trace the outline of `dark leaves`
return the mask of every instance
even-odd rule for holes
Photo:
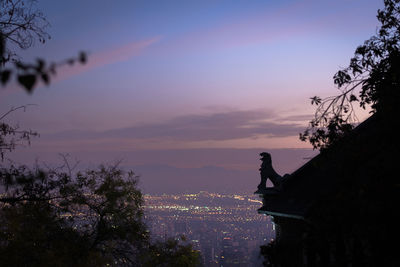
[[[81,64],[85,64],[87,61],[87,57],[85,52],[80,52],[79,57],[79,61]]]
[[[32,93],[34,85],[35,85],[36,80],[36,76],[32,74],[29,74],[25,75],[19,75],[17,79],[18,79],[19,84],[21,84],[25,89],[28,93]]]
[[[348,123],[341,117],[335,117],[324,123],[323,122],[323,127],[319,127],[320,123],[315,121],[315,120],[309,123],[315,125],[307,129],[302,133],[300,133],[299,138],[302,141],[308,141],[313,147],[315,149],[323,150],[340,140],[346,135],[353,129],[353,125]]]
[[[334,83],[340,90],[340,94],[323,99],[316,97],[311,97],[311,104],[317,106],[314,119],[310,123],[306,131],[300,135],[300,140],[310,142],[314,148],[323,149],[340,139],[348,132],[352,129],[352,123],[357,122],[353,106],[353,102],[358,102],[360,107],[366,109],[369,105],[372,113],[379,112],[385,116],[389,117],[398,111],[398,106],[400,78],[400,0],[385,0],[383,9],[378,11],[377,19],[382,23],[376,34],[357,47],[348,67],[339,70],[333,77]]]
[[[3,86],[8,82],[10,78],[11,72],[10,70],[3,70],[5,71],[1,71],[0,74],[0,79],[1,83]]]
[[[309,99],[311,99],[311,105],[315,105],[313,104],[317,105],[321,104],[322,100],[320,97],[316,96],[313,97]]]
[[[1,65],[0,68],[0,80],[2,85],[5,86],[11,79],[12,75],[15,75],[18,83],[29,93],[32,93],[34,88],[40,80],[46,85],[50,85],[51,76],[56,75],[56,69],[61,66],[65,64],[73,65],[72,64],[77,61],[82,64],[87,63],[87,58],[85,53],[81,52],[78,58],[71,58],[64,61],[65,62],[47,64],[45,60],[41,59],[36,60],[35,64],[29,64],[19,61],[14,63],[14,69],[8,69],[1,71]]]
[[[355,95],[351,94],[349,100],[351,102],[358,101],[358,99]]]
[[[49,75],[47,73],[43,73],[41,76],[43,82],[47,85],[49,85],[50,81]]]
[[[27,63],[14,58],[16,55],[9,51],[6,46],[6,39],[10,37],[4,31],[7,25],[3,23],[2,26],[2,31],[0,31],[0,81],[3,86],[5,86],[10,82],[12,77],[14,76],[20,86],[29,93],[32,93],[34,88],[38,83],[38,81],[42,81],[45,85],[49,85],[51,76],[56,74],[56,69],[64,64],[73,65],[76,61],[84,65],[87,61],[87,57],[85,52],[80,52],[77,58],[70,58],[58,63],[47,64],[44,59],[37,59],[35,63]],[[23,6],[23,1],[15,3],[15,7],[12,1],[7,1],[2,8],[8,9],[12,10],[10,19],[8,23],[12,23],[13,16],[16,6],[21,5]],[[45,42],[45,37],[49,37],[48,34],[35,32],[40,42]],[[6,63],[13,59],[14,59],[14,68],[3,69]],[[30,43],[25,44],[17,42],[18,45],[22,48],[29,48]],[[27,16],[23,14],[26,11],[23,7],[19,7],[20,12],[23,12],[18,16]],[[21,24],[19,29],[28,30],[24,29],[26,24]],[[29,16],[23,19],[31,19]],[[29,30],[33,29],[30,25]],[[40,14],[35,14],[38,15],[43,16]],[[9,12],[5,12],[4,14]]]
[[[46,62],[42,59],[37,59],[36,71],[39,72],[43,72],[45,68]]]
[[[340,70],[335,74],[333,78],[334,80],[334,84],[336,84],[339,88],[343,86],[345,84],[349,83],[352,79],[352,78],[347,72],[347,70]]]

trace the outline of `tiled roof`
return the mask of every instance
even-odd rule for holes
[[[271,215],[301,219],[307,219],[312,209],[312,206],[318,201],[339,191],[341,187],[347,186],[346,176],[352,161],[354,159],[354,170],[355,176],[362,174],[366,166],[361,163],[373,164],[374,159],[379,153],[379,142],[373,141],[377,138],[382,140],[379,136],[379,128],[376,123],[376,116],[373,115],[355,128],[344,140],[336,144],[313,158],[301,167],[292,173],[278,193],[272,194],[263,194],[264,201],[264,205],[259,209],[259,213]]]

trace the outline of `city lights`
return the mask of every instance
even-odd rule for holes
[[[275,237],[273,225],[269,217],[256,213],[262,202],[253,194],[219,194],[202,191],[198,193],[169,195],[145,195],[145,212],[147,223],[151,228],[153,239],[165,240],[166,238],[184,235],[191,241],[195,249],[201,251],[204,266],[216,266],[233,263],[251,266],[255,264],[260,264],[259,247]]]

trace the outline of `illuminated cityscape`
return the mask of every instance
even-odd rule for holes
[[[146,219],[154,238],[164,240],[170,237],[177,237],[184,235],[193,245],[195,249],[201,251],[203,266],[262,266],[262,259],[259,255],[259,247],[274,238],[274,226],[269,217],[257,213],[257,209],[261,206],[261,202],[257,195],[235,194],[220,194],[201,191],[200,193],[194,194],[156,195],[144,195],[145,203]]]

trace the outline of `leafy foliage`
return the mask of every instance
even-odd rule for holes
[[[317,106],[314,119],[310,121],[309,127],[304,132],[300,134],[300,139],[311,143],[315,149],[322,149],[326,148],[347,134],[352,129],[357,120],[353,104],[357,103],[362,108],[371,107],[373,113],[377,112],[386,116],[391,117],[396,111],[396,103],[399,99],[400,71],[400,0],[384,0],[384,10],[378,10],[377,17],[381,24],[381,26],[376,35],[367,40],[355,50],[355,55],[351,59],[348,67],[338,71],[333,78],[335,84],[341,92],[339,95],[330,97],[323,99],[316,97],[311,98],[311,103]]]
[[[77,58],[70,58],[60,62],[54,63],[48,63],[43,59],[38,59],[33,63],[27,63],[22,61],[13,48],[17,47],[24,50],[30,48],[36,40],[43,44],[51,36],[45,31],[49,24],[42,12],[34,7],[36,1],[22,0],[0,0],[0,83],[4,86],[11,81],[13,76],[19,85],[26,90],[30,94],[39,81],[42,81],[45,85],[49,85],[52,76],[56,75],[56,69],[61,66],[66,64],[71,65],[77,62],[84,64],[87,60],[87,54],[81,51]]]
[[[154,266],[172,266],[176,267],[197,266],[199,265],[200,254],[198,251],[194,251],[191,245],[180,242],[180,240],[170,238],[164,242],[157,241],[149,247],[149,252],[146,256],[147,258],[144,265],[149,267]],[[181,241],[185,242],[186,241],[185,237],[181,237]]]
[[[48,63],[43,59],[37,59],[35,63],[27,63],[20,61],[14,61],[12,67],[4,67],[6,62],[0,62],[0,83],[4,86],[12,80],[12,76],[15,76],[17,83],[29,93],[32,93],[35,86],[40,80],[46,85],[50,85],[51,77],[57,75],[56,69],[64,65],[72,65],[76,62],[83,64],[85,64],[87,60],[87,56],[85,52],[81,52],[77,58],[70,58],[60,62],[56,63]],[[0,30],[0,43],[5,44],[4,38]]]
[[[137,188],[137,178],[133,172],[124,173],[116,166],[107,167],[101,166],[95,170],[89,170],[72,175],[72,170],[63,171],[58,169],[45,170],[38,168],[31,170],[23,166],[10,166],[0,169],[0,181],[4,189],[0,197],[0,223],[1,227],[0,236],[0,261],[10,266],[41,266],[45,265],[69,266],[73,265],[86,266],[104,266],[108,265],[127,266],[197,266],[199,257],[198,253],[193,250],[190,244],[183,244],[175,240],[169,240],[165,243],[159,242],[151,244],[148,231],[143,221],[143,199],[141,193]]]

